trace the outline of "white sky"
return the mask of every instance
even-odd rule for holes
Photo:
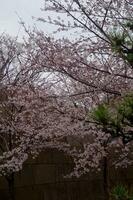
[[[53,17],[56,17],[57,14],[53,13],[45,13],[39,9],[44,7],[44,0],[0,0],[0,34],[5,33],[6,33],[12,36],[19,36],[17,37],[21,40],[25,33],[23,28],[21,24],[20,25],[20,21],[19,16],[25,23],[27,28],[28,26],[32,27],[35,23],[37,28],[42,30],[45,32],[44,33],[52,35],[52,32],[56,30],[57,27],[41,22],[37,22],[37,20],[32,18],[33,17],[37,18],[40,17],[44,17],[44,18],[50,14],[52,18]],[[71,33],[63,34],[65,33],[58,33],[56,36],[57,38],[64,37],[74,38],[75,36],[76,35],[72,36]]]
[[[44,1],[42,0],[0,0],[0,33],[4,32],[9,34],[13,36],[16,36],[19,32],[19,36],[22,37],[23,31],[22,27],[19,23],[19,19],[16,13],[17,12],[19,16],[23,19],[24,22],[26,22],[26,25],[32,26],[35,22],[36,21],[32,19],[32,16],[36,17],[40,17],[43,16],[43,12],[39,9],[44,6],[43,5]],[[37,23],[39,23],[38,21]],[[42,24],[41,26],[43,26]],[[44,26],[43,28],[45,28]]]

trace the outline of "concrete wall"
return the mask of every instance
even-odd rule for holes
[[[26,162],[22,171],[18,173],[15,177],[15,194],[16,200],[103,200],[104,193],[103,188],[103,177],[102,173],[91,173],[79,179],[74,178],[70,179],[63,178],[63,175],[68,174],[71,170],[73,165],[71,159],[60,152],[53,150],[49,150],[46,152],[41,153],[39,157],[35,160],[30,160],[30,159]],[[118,183],[123,183],[127,185],[131,190],[133,187],[133,172],[131,168],[127,170],[118,170],[110,169],[109,173],[110,185],[112,186]],[[4,178],[0,178],[0,200],[8,200],[7,184]]]

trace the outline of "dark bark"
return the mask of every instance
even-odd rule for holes
[[[15,196],[14,185],[14,173],[10,174],[7,178],[6,176],[6,179],[8,183],[8,188],[9,196],[9,200],[15,200]]]
[[[109,179],[108,174],[109,176],[108,171],[108,162],[107,157],[104,157],[103,162],[103,182],[104,194],[104,198],[105,200],[109,200]]]

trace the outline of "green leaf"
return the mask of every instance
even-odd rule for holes
[[[113,189],[112,194],[113,198],[116,200],[127,200],[129,198],[128,191],[123,185],[118,185]]]
[[[99,105],[92,113],[92,118],[96,121],[104,125],[108,124],[108,122],[110,118],[108,108],[104,105]]]

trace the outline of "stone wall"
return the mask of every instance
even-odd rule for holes
[[[62,176],[68,174],[71,170],[73,166],[72,161],[69,157],[65,156],[63,153],[52,150],[48,150],[48,151],[41,153],[39,157],[35,160],[30,159],[26,162],[22,171],[18,173],[15,177],[15,196],[16,200],[103,200],[104,195],[103,186],[103,177],[102,173],[91,173],[78,179],[74,178],[69,179]],[[131,168],[127,170],[118,170],[110,169],[109,174],[110,183],[111,187],[119,183],[123,183],[127,185],[131,190],[133,187],[133,172]],[[8,195],[7,184],[4,178],[0,178],[0,200],[8,200]]]

